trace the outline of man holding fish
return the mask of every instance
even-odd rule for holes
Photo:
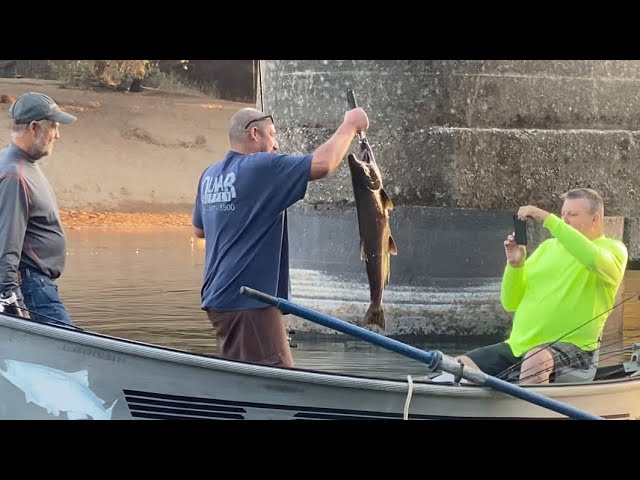
[[[243,108],[232,116],[229,127],[230,149],[224,158],[208,167],[199,180],[192,220],[196,237],[206,239],[204,282],[201,292],[201,308],[205,311],[215,330],[221,355],[228,358],[284,367],[294,367],[282,314],[278,309],[242,295],[240,289],[243,284],[281,298],[289,298],[290,290],[288,249],[287,208],[305,197],[308,182],[325,178],[336,170],[345,157],[354,137],[369,128],[367,113],[359,107],[347,111],[342,122],[330,138],[311,153],[304,155],[291,155],[279,152],[273,117],[253,108]]]

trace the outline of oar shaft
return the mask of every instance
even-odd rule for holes
[[[293,314],[327,327],[362,339],[369,342],[386,348],[424,363],[432,370],[439,367],[441,356],[440,352],[430,352],[424,351],[390,338],[375,333],[371,331],[358,326],[320,313],[303,306],[297,305],[284,299],[274,297],[248,287],[241,287],[240,292],[248,296],[269,304],[275,306],[285,313]]]
[[[513,396],[548,409],[565,415],[568,417],[581,420],[604,420],[604,418],[598,416],[552,399],[543,395],[536,394],[514,384],[504,381],[492,376],[486,375],[484,385]]]
[[[321,313],[281,298],[274,297],[248,287],[244,286],[240,288],[240,293],[276,307],[284,313],[293,314],[313,322],[358,338],[426,364],[431,371],[440,368],[448,373],[459,374],[459,366],[456,361],[438,351],[425,351],[358,326]],[[485,374],[475,369],[465,367],[461,376],[473,382],[482,384],[521,399],[576,419],[593,420],[602,418],[549,398],[524,389],[518,386]]]

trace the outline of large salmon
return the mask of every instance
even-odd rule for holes
[[[363,325],[376,325],[385,330],[386,325],[385,316],[382,304],[383,292],[389,281],[390,275],[390,255],[397,255],[397,248],[392,236],[389,221],[389,213],[393,208],[393,203],[383,188],[382,178],[370,147],[366,138],[362,137],[360,143],[362,154],[362,160],[357,159],[353,154],[348,154],[348,163],[350,169],[357,213],[360,239],[360,251],[361,259],[365,261],[370,291],[370,298],[371,302],[363,320]]]

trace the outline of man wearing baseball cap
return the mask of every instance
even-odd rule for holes
[[[26,124],[33,121],[48,120],[64,124],[70,124],[76,122],[76,117],[62,111],[56,103],[49,96],[35,92],[30,92],[19,97],[10,109],[10,116],[18,124]]]
[[[55,101],[48,96],[37,92],[28,92],[19,97],[10,108],[10,117],[13,121],[10,144],[0,151],[0,311],[43,322],[61,322],[74,325],[60,299],[55,281],[64,270],[66,255],[66,237],[62,227],[56,198],[52,188],[36,161],[51,154],[54,142],[60,138],[59,125],[73,123],[78,119],[74,116],[62,111]]]

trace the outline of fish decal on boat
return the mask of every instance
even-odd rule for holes
[[[69,420],[93,419],[98,420],[111,420],[112,412],[117,400],[117,398],[109,408],[104,407],[105,401],[96,396],[89,386],[87,369],[70,373],[40,365],[12,360],[3,360],[7,371],[0,369],[0,374],[15,386],[24,392],[26,402],[35,404],[45,409],[49,413],[59,417],[61,412],[65,412]]]

